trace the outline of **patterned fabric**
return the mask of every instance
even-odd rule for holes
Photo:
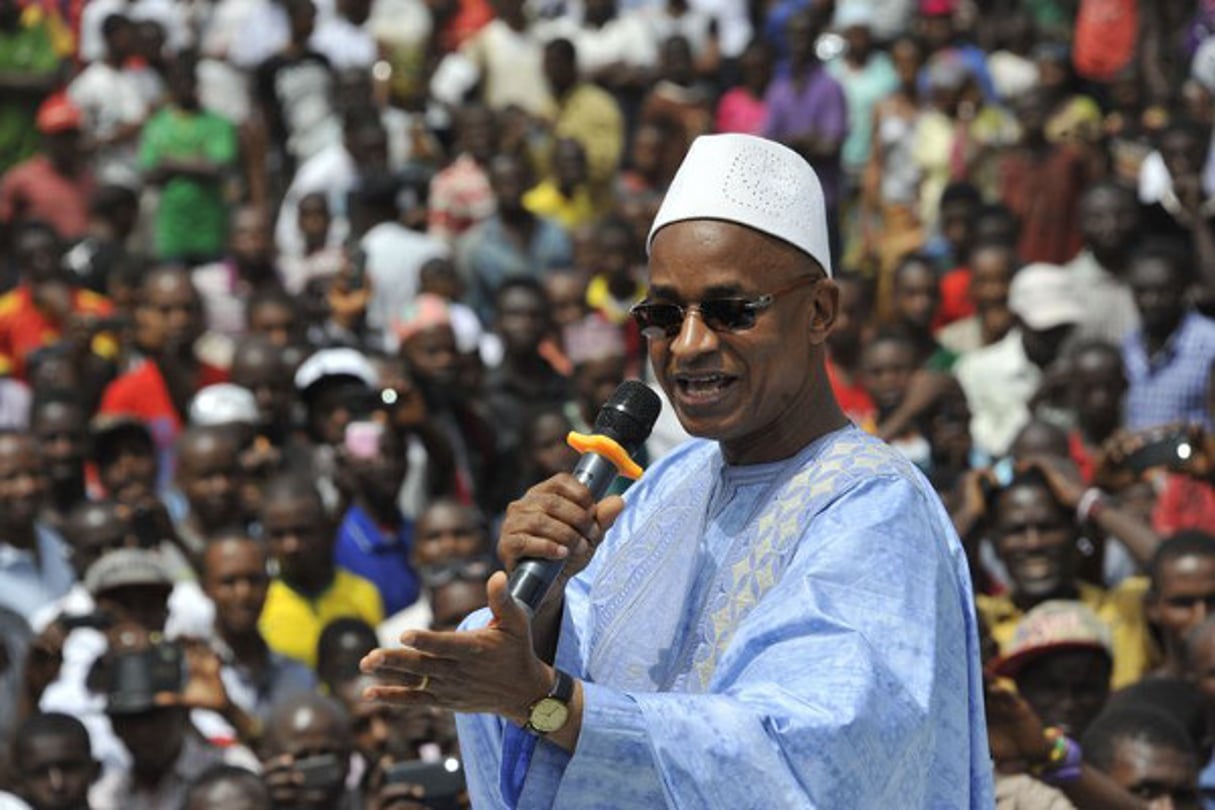
[[[473,226],[492,215],[496,206],[486,171],[479,166],[471,155],[463,154],[433,178],[428,197],[428,232],[434,237],[451,241]]]
[[[585,701],[580,739],[573,757],[490,716],[459,716],[458,723],[475,807],[934,807],[989,807],[993,804],[974,616],[965,558],[942,507],[924,478],[892,450],[852,426],[818,439],[788,461],[729,468],[715,443],[696,440],[683,445],[652,468],[627,494],[628,506],[588,569],[569,585],[556,665],[583,680]],[[488,620],[483,611],[469,620],[471,626]]]
[[[1126,406],[1127,427],[1134,431],[1178,421],[1201,424],[1209,429],[1215,427],[1207,408],[1207,391],[1212,362],[1215,362],[1215,321],[1190,311],[1162,349],[1153,356],[1148,356],[1141,329],[1133,332],[1123,344],[1123,360],[1129,383]]]

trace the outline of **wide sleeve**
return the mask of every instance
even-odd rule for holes
[[[787,571],[744,619],[722,650],[707,693],[625,692],[586,682],[582,731],[572,758],[544,742],[537,744],[519,807],[652,807],[711,808],[764,807],[964,807],[991,804],[974,621],[961,551],[948,529],[943,511],[906,479],[881,477],[859,484],[810,521]]]

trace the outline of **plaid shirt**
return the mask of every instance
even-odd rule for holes
[[[1123,344],[1123,360],[1130,385],[1126,405],[1127,426],[1135,431],[1177,421],[1201,424],[1209,428],[1214,427],[1208,407],[1208,384],[1212,363],[1215,359],[1215,322],[1192,311],[1187,313],[1176,330],[1157,353],[1149,357],[1141,328],[1133,331]]]

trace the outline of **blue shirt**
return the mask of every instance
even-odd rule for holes
[[[0,605],[21,614],[27,621],[40,609],[64,595],[76,581],[76,575],[70,563],[69,548],[56,532],[41,524],[35,524],[37,557],[33,552],[11,546],[0,537]]]
[[[549,271],[569,266],[573,260],[572,242],[562,227],[554,221],[541,217],[536,217],[532,236],[526,252],[521,252],[507,234],[499,216],[494,215],[464,234],[456,245],[456,264],[471,282],[467,300],[487,326],[494,322],[494,297],[501,284],[508,279],[523,276],[539,280]]]
[[[1142,329],[1137,329],[1129,335],[1123,345],[1122,354],[1129,385],[1126,404],[1127,427],[1134,431],[1178,421],[1204,425],[1209,429],[1214,427],[1208,409],[1208,384],[1212,363],[1215,359],[1215,322],[1192,311],[1187,313],[1176,330],[1161,349],[1153,356],[1148,356]]]
[[[628,505],[585,570],[568,585],[555,665],[583,681],[584,706],[580,736],[573,755],[491,715],[456,715],[474,807],[737,808],[990,808],[994,804],[976,624],[966,559],[942,504],[921,474],[889,447],[852,426],[820,438],[789,459],[769,464],[730,468],[716,443],[696,439],[683,445],[646,472],[625,496]],[[465,625],[482,626],[490,616],[480,610]]]
[[[394,533],[388,533],[358,506],[350,506],[340,526],[334,552],[336,564],[349,571],[370,581],[377,587],[384,605],[384,615],[389,616],[413,604],[420,594],[420,581],[409,560],[413,536],[413,523],[402,515],[399,529]]]

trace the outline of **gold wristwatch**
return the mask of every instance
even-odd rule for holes
[[[529,708],[529,718],[523,729],[539,736],[547,735],[562,729],[569,717],[569,704],[574,692],[574,679],[559,669],[555,669],[556,678],[547,695],[534,702]]]

